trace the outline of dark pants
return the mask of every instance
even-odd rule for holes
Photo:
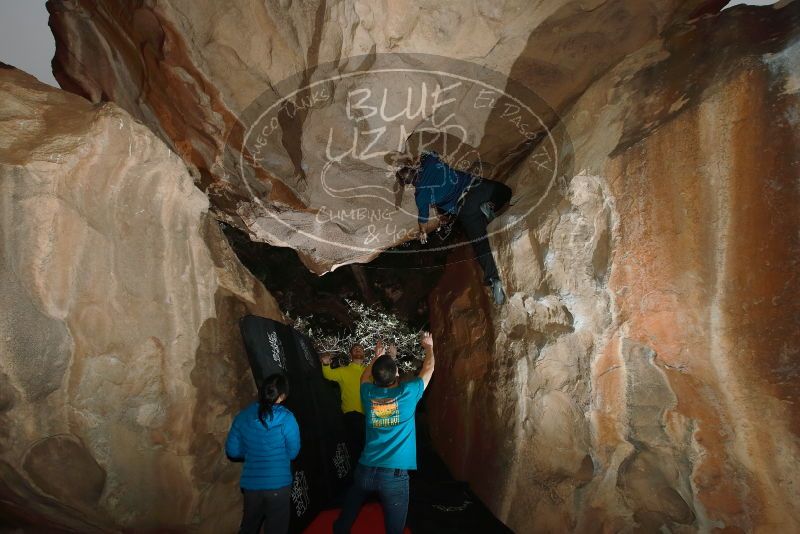
[[[484,283],[488,285],[492,279],[499,277],[494,259],[492,255],[487,233],[488,221],[480,209],[480,205],[486,202],[493,202],[495,212],[499,211],[511,198],[512,190],[504,184],[492,180],[484,179],[467,193],[457,219],[463,228],[467,238],[472,244],[476,258],[484,273]]]
[[[265,532],[271,534],[285,534],[289,530],[290,510],[290,486],[273,490],[242,490],[244,497],[244,504],[243,517],[239,534],[258,534],[261,528],[262,522],[265,522]]]
[[[364,446],[365,436],[365,415],[359,412],[348,412],[344,414],[343,419],[347,444],[351,459],[351,465],[355,466],[358,462]]]
[[[404,528],[408,509],[409,497],[409,478],[407,470],[385,468],[369,467],[359,464],[356,469],[354,483],[347,492],[342,510],[333,527],[334,534],[349,534],[352,525],[358,516],[362,504],[370,492],[378,492],[383,507],[385,528],[386,534],[401,534]]]

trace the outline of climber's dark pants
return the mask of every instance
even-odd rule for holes
[[[467,238],[472,244],[476,258],[484,273],[484,283],[489,285],[492,279],[499,278],[496,265],[492,254],[487,234],[488,221],[480,209],[480,205],[485,202],[493,202],[495,211],[499,211],[511,198],[512,190],[504,184],[492,180],[484,179],[467,193],[457,219],[463,228]]]

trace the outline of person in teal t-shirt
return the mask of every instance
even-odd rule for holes
[[[347,492],[342,510],[334,525],[334,534],[345,534],[349,532],[367,495],[372,492],[378,492],[383,508],[386,534],[401,534],[404,528],[409,503],[409,481],[408,470],[416,469],[415,409],[432,377],[434,366],[433,341],[430,333],[422,332],[421,343],[425,352],[425,358],[418,377],[408,382],[400,382],[397,364],[393,358],[383,354],[384,349],[380,340],[376,344],[375,357],[361,376],[361,398],[366,420],[366,443],[355,472],[354,483]]]

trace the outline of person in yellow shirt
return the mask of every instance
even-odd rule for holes
[[[359,458],[364,445],[365,427],[365,422],[360,393],[361,376],[365,368],[364,361],[364,346],[355,343],[350,349],[350,363],[336,367],[331,367],[331,354],[322,352],[320,359],[322,366],[322,374],[328,380],[338,383],[341,395],[341,408],[344,415],[344,423],[348,449],[351,456],[351,465],[355,465]]]

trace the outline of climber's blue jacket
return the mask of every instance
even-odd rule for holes
[[[446,213],[455,214],[458,206],[458,201],[463,191],[468,187],[475,178],[472,174],[453,169],[448,165],[435,152],[424,152],[421,158],[419,176],[415,189],[415,199],[418,210],[418,222],[424,225],[429,219],[429,209],[432,204]]]
[[[244,459],[244,464],[240,480],[240,487],[247,490],[268,490],[286,487],[293,483],[290,463],[298,454],[300,449],[300,439],[299,428],[295,418],[291,411],[279,404],[273,406],[272,417],[265,416],[266,427],[258,418],[258,402],[247,407],[234,418],[225,446],[227,456],[233,459]]]

